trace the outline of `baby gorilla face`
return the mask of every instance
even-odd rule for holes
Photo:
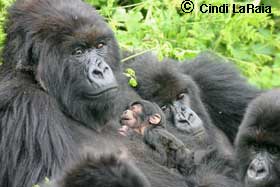
[[[136,128],[140,127],[141,121],[140,116],[143,112],[143,108],[141,104],[132,104],[129,108],[122,113],[121,118],[121,125],[126,126],[133,129]]]
[[[131,135],[139,130],[143,121],[140,117],[143,113],[143,107],[141,104],[135,103],[137,104],[131,104],[127,110],[126,110],[122,113],[120,122],[122,126],[119,130],[119,134],[124,135],[122,136],[127,136]]]
[[[162,121],[164,124],[163,115],[164,115],[159,107],[154,103],[148,102],[150,101],[140,100],[142,101],[137,101],[131,104],[130,104],[129,108],[122,113],[120,122],[122,126],[123,127],[119,129],[119,133],[122,135],[126,136],[131,134],[134,132],[136,132],[142,135],[143,135],[145,128],[151,125],[160,125]]]

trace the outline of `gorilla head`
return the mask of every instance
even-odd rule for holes
[[[140,56],[132,65],[128,64],[128,66],[135,70],[137,74],[142,76],[137,77],[138,85],[136,89],[140,96],[145,99],[153,101],[159,105],[165,113],[168,121],[177,129],[182,132],[183,132],[185,137],[192,137],[204,143],[209,144],[213,143],[213,132],[210,118],[200,98],[200,90],[190,76],[178,72],[175,65],[169,62],[163,62],[159,63],[156,58],[149,54],[145,55],[143,61]],[[148,69],[144,67],[149,67]]]
[[[185,176],[187,186],[217,186],[221,187],[230,186],[238,186],[235,170],[232,161],[233,148],[226,136],[212,123],[204,104],[201,99],[201,90],[193,79],[189,76],[180,72],[177,68],[176,64],[167,60],[159,63],[156,58],[150,54],[146,54],[124,64],[136,71],[138,85],[135,90],[145,99],[153,101],[158,104],[165,113],[167,121],[166,128],[170,132],[183,142],[185,147],[192,151],[192,158],[185,163],[181,160],[180,165],[184,166],[180,168],[180,172]]]
[[[55,98],[65,111],[72,116],[85,124],[94,123],[98,119],[98,112],[101,106],[103,107],[102,112],[107,111],[111,102],[102,103],[105,97],[109,102],[115,98],[118,85],[113,73],[119,70],[119,52],[117,44],[112,31],[92,7],[78,0],[19,0],[10,10],[10,17],[7,29],[8,34],[7,44],[4,51],[4,57],[5,65],[11,66],[20,71],[29,71],[34,81],[38,82],[42,89]],[[90,117],[92,112],[95,112],[95,119]]]
[[[247,110],[242,123],[239,129],[239,132],[236,140],[237,152],[236,158],[239,163],[240,176],[245,187],[275,187],[280,185],[280,136],[280,90],[275,90],[266,93],[258,97],[253,101],[252,101]]]
[[[90,153],[91,154],[86,155],[81,158],[65,171],[56,179],[48,183],[39,185],[42,187],[93,187],[151,187],[147,179],[141,171],[136,167],[132,161],[127,158],[121,158],[116,156],[112,154],[106,155],[94,156]]]
[[[232,156],[233,147],[224,133],[213,124],[208,112],[208,105],[202,101],[203,90],[202,88],[210,86],[208,84],[200,85],[190,76],[181,72],[178,68],[179,63],[173,60],[169,59],[159,62],[157,58],[150,53],[147,53],[136,57],[126,62],[125,66],[133,69],[136,73],[138,85],[135,90],[143,98],[147,100],[153,101],[159,105],[166,114],[167,124],[167,128],[187,145],[189,145],[191,149],[194,144],[203,149],[210,145],[214,145],[218,149],[220,153]]]

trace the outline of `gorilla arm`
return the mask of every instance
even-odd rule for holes
[[[168,167],[173,168],[181,169],[185,167],[188,161],[190,161],[191,151],[186,148],[182,141],[181,141],[174,136],[165,129],[161,127],[149,127],[145,129],[143,138],[145,143],[155,150],[161,155],[161,159],[162,163]]]

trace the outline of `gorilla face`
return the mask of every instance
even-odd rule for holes
[[[198,88],[194,82],[189,76],[177,73],[177,75],[173,77],[172,81],[176,82],[176,86],[175,84],[169,84],[174,86],[176,92],[168,94],[170,96],[169,100],[164,100],[160,93],[160,95],[155,97],[157,100],[165,102],[160,102],[163,110],[164,110],[166,115],[169,116],[169,121],[172,120],[172,124],[179,130],[183,132],[191,137],[193,137],[196,142],[204,144],[211,143],[210,138],[212,135],[213,130],[209,130],[210,126],[209,118],[202,103],[200,99],[199,92]],[[160,91],[161,94],[167,93],[167,89],[166,91]]]
[[[193,80],[187,75],[182,74],[177,71],[170,63],[165,63],[163,64],[157,65],[157,67],[151,67],[148,72],[141,73],[141,77],[138,78],[139,86],[137,90],[142,97],[148,100],[151,100],[157,103],[165,113],[168,121],[169,121],[179,130],[183,132],[187,135],[193,136],[196,139],[200,141],[207,142],[208,138],[212,136],[211,131],[207,132],[208,130],[205,128],[212,128],[207,124],[210,124],[208,115],[200,99],[199,90],[197,86]]]
[[[37,76],[43,86],[49,92],[56,97],[61,99],[62,103],[67,106],[72,99],[85,100],[88,102],[95,102],[106,95],[106,99],[111,99],[107,93],[116,91],[117,85],[116,79],[110,66],[107,58],[108,54],[108,48],[110,48],[110,43],[114,36],[110,33],[110,35],[99,35],[97,41],[92,42],[88,41],[83,41],[82,39],[78,39],[78,41],[71,41],[71,39],[61,42],[63,43],[57,47],[64,49],[58,59],[51,58],[53,53],[57,53],[57,49],[52,49],[50,56],[51,61],[41,60],[38,67]],[[59,88],[53,84],[53,80],[57,80]],[[90,29],[87,34],[91,34],[95,31]],[[115,96],[111,93],[111,97]],[[53,71],[54,67],[56,71]],[[64,95],[68,93],[70,95]],[[65,43],[70,42],[71,44]]]
[[[280,185],[279,176],[280,178],[280,127],[280,119],[279,115],[280,111],[280,90],[269,92],[260,96],[251,103],[248,108],[241,126],[240,127],[236,142],[237,150],[236,157],[239,163],[239,168],[242,181],[245,187],[275,187]]]
[[[33,0],[28,3],[17,2],[18,12],[18,18],[24,21],[13,23],[28,25],[23,31],[25,35],[21,40],[26,40],[27,50],[25,55],[28,57],[26,62],[19,62],[22,67],[30,67],[33,69],[36,79],[44,90],[54,97],[62,107],[64,111],[85,124],[94,123],[92,116],[95,115],[95,120],[99,120],[99,111],[108,112],[107,116],[112,116],[110,108],[112,108],[111,101],[113,102],[118,94],[118,85],[113,71],[116,72],[120,70],[119,57],[119,50],[116,41],[112,32],[104,21],[92,7],[78,0],[68,0],[66,3],[61,0],[52,0],[46,1]],[[102,120],[106,123],[106,119],[103,114]],[[30,25],[25,23],[30,21]],[[28,11],[33,13],[26,14]],[[50,2],[55,1],[55,3]]]
[[[177,95],[176,100],[174,100],[172,104],[172,108],[174,116],[174,123],[177,128],[181,130],[194,135],[199,134],[199,133],[204,131],[203,123],[196,113],[190,108],[190,96],[187,94],[189,93],[179,93],[181,94]]]

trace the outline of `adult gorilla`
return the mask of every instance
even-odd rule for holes
[[[247,81],[229,61],[214,54],[209,52],[204,52],[191,61],[185,62],[180,65],[179,68],[183,73],[190,75],[197,84],[200,90],[202,102],[203,102],[214,124],[225,133],[232,143],[233,142],[238,131],[238,128],[243,118],[246,108],[250,101],[256,97],[262,91],[253,86],[249,85]]]
[[[65,167],[66,163],[79,157],[79,151],[84,145],[92,147],[95,154],[101,154],[101,159],[107,164],[105,168],[109,168],[118,173],[104,172],[102,163],[96,165],[96,160],[83,166],[101,166],[102,170],[97,169],[97,173],[92,172],[87,177],[95,177],[99,180],[105,182],[104,186],[121,186],[124,175],[133,181],[137,177],[141,180],[143,176],[139,170],[130,169],[130,166],[113,160],[102,159],[102,153],[108,151],[112,152],[117,149],[122,149],[127,152],[128,157],[137,160],[136,164],[146,175],[152,186],[159,187],[184,186],[180,175],[157,164],[149,156],[149,152],[137,142],[132,143],[119,136],[117,130],[120,126],[115,125],[113,116],[117,116],[116,111],[123,111],[123,98],[127,99],[123,88],[118,89],[117,79],[120,70],[118,46],[112,32],[103,20],[92,7],[79,0],[19,0],[10,8],[9,17],[6,29],[7,33],[7,39],[3,56],[4,63],[1,67],[0,74],[1,79],[0,86],[0,167],[0,187],[26,187],[39,182],[45,177],[53,177]],[[127,171],[136,171],[135,175],[127,175]],[[147,184],[143,182],[136,187],[143,187]],[[78,178],[79,186],[85,184]],[[130,100],[135,100],[134,95]]]
[[[148,100],[153,100],[157,102],[161,105],[166,104],[169,106],[176,100],[179,94],[184,94],[185,90],[179,90],[177,86],[184,78],[182,74],[189,75],[199,90],[199,98],[202,102],[214,125],[224,132],[231,142],[233,142],[246,109],[248,103],[260,93],[260,90],[248,84],[246,80],[242,77],[235,67],[230,64],[225,60],[209,52],[204,52],[194,59],[183,63],[178,63],[177,61],[170,59],[164,59],[163,63],[159,63],[156,57],[150,53],[144,54],[125,62],[125,66],[135,70],[138,81],[138,86],[136,89],[140,96]],[[170,63],[177,68],[174,75],[166,76],[169,73]],[[168,91],[171,93],[173,89],[175,93],[167,95]],[[124,55],[129,57],[129,53]],[[163,90],[167,90],[167,92],[163,92]],[[186,88],[188,83],[186,82]]]
[[[168,60],[162,62],[158,62],[157,58],[149,53],[137,57],[133,60],[131,60],[125,64],[125,67],[133,68],[136,72],[138,84],[135,90],[142,98],[156,102],[165,112],[169,122],[168,125],[169,130],[190,147],[194,144],[189,142],[196,142],[206,149],[207,145],[218,145],[217,148],[222,152],[232,154],[232,149],[231,144],[225,134],[214,125],[201,98],[202,91],[199,86],[191,77],[180,72],[177,68],[177,63],[173,63]],[[189,140],[191,136],[194,140]],[[145,69],[144,67],[149,67],[149,69]]]
[[[276,187],[280,185],[280,143],[279,145],[280,137],[280,90],[276,89],[263,94],[252,101],[248,107],[236,138],[236,157],[239,168],[240,178],[244,187]]]
[[[133,68],[136,72],[138,84],[136,90],[143,98],[151,100],[157,103],[165,112],[167,119],[166,129],[183,142],[186,147],[193,153],[192,158],[193,162],[188,161],[185,165],[183,160],[182,163],[183,166],[180,171],[184,175],[188,186],[205,186],[209,187],[224,186],[238,186],[236,171],[233,165],[233,149],[231,143],[223,132],[214,125],[201,99],[201,90],[194,80],[189,76],[178,71],[176,64],[168,61],[159,63],[155,57],[149,54],[145,54],[136,58],[134,62],[132,61],[125,66]],[[149,67],[149,69],[145,69],[142,67]]]

